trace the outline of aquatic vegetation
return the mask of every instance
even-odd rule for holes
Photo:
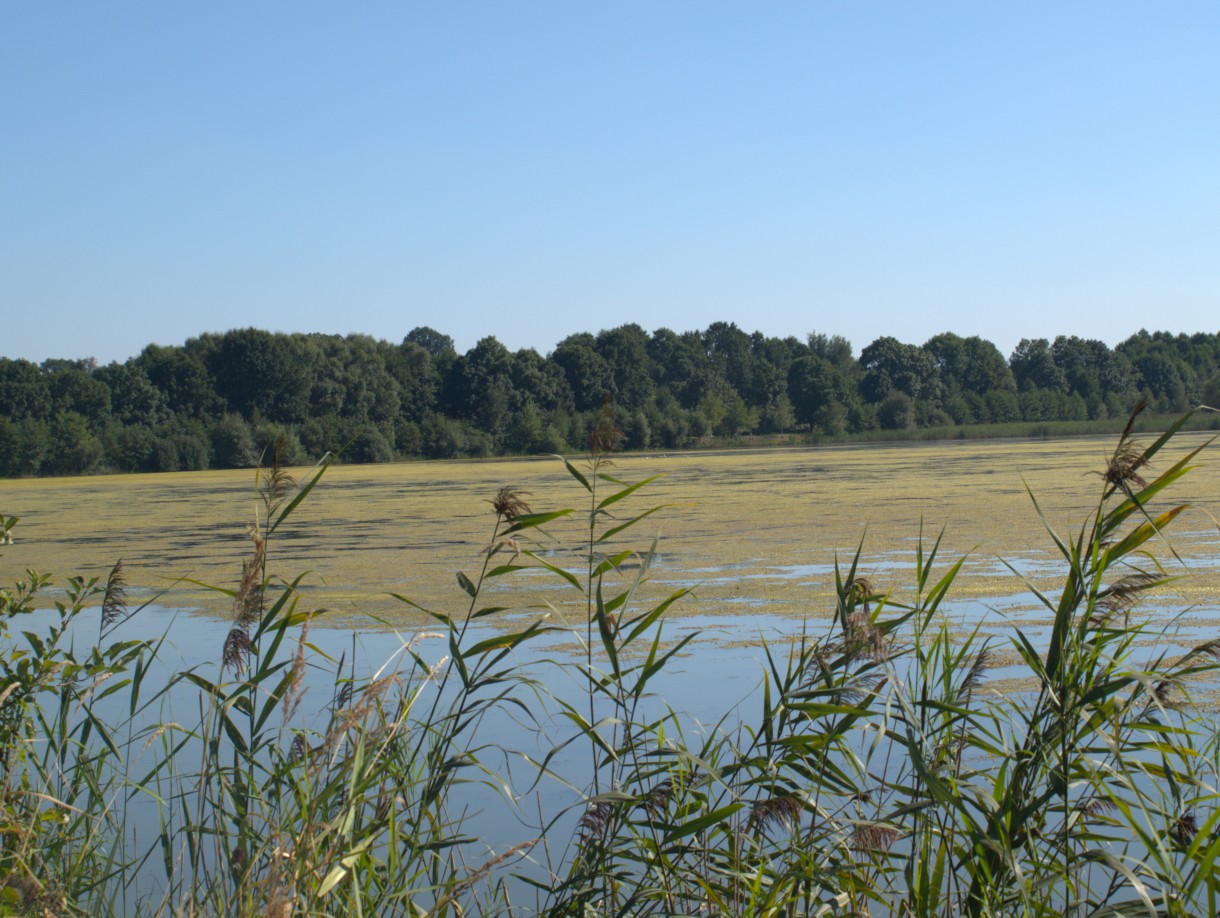
[[[478,571],[455,576],[465,601],[458,611],[398,591],[393,599],[431,625],[403,640],[395,657],[369,673],[319,650],[310,635],[319,614],[304,575],[274,576],[301,505],[320,496],[325,462],[295,482],[274,454],[257,477],[257,504],[235,586],[213,589],[229,606],[233,621],[212,665],[161,675],[162,639],[120,640],[115,629],[138,618],[126,565],[52,593],[50,579],[32,572],[0,595],[0,913],[254,914],[1215,915],[1218,905],[1220,733],[1204,703],[1220,658],[1220,638],[1179,652],[1164,623],[1141,614],[1141,600],[1173,579],[1173,527],[1187,506],[1167,501],[1207,444],[1172,453],[1179,426],[1141,445],[1129,424],[1096,477],[1094,508],[1065,535],[1038,504],[1059,573],[1022,583],[1049,622],[1047,640],[965,627],[946,612],[966,558],[944,562],[947,536],[916,533],[910,583],[886,583],[893,570],[864,568],[864,541],[834,564],[830,616],[807,619],[792,645],[767,647],[757,707],[696,725],[657,692],[662,676],[695,637],[666,638],[665,619],[691,597],[689,586],[664,583],[656,542],[637,548],[630,538],[669,501],[664,481],[622,475],[607,414],[587,461],[562,463],[584,507],[544,510],[538,494],[507,486],[491,494],[474,554]],[[486,841],[486,801],[498,798],[517,816],[512,841]],[[994,692],[989,677],[1002,658],[1025,677],[1027,691]],[[542,579],[556,587],[515,616],[514,584]],[[20,626],[44,599],[55,605],[49,632]],[[561,634],[579,644],[576,658],[544,649]],[[310,676],[330,686],[324,704],[306,696]],[[575,810],[546,790],[559,784],[580,798]],[[446,650],[429,653],[426,632]]]

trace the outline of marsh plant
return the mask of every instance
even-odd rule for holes
[[[535,511],[527,495],[506,486],[491,498],[488,537],[475,574],[457,573],[463,603],[458,611],[426,610],[436,628],[401,640],[396,654],[375,671],[317,649],[302,581],[273,575],[276,539],[327,469],[324,462],[297,483],[272,452],[256,477],[258,502],[232,600],[233,621],[213,664],[159,676],[164,641],[120,639],[134,616],[120,562],[104,582],[76,579],[54,592],[47,577],[30,571],[0,598],[0,914],[349,915],[1195,915],[1220,913],[1219,743],[1211,711],[1197,705],[1220,656],[1220,638],[1184,651],[1139,602],[1171,577],[1151,549],[1173,556],[1170,528],[1184,508],[1164,500],[1200,452],[1164,459],[1179,425],[1141,447],[1128,424],[1099,478],[1097,504],[1070,535],[1045,527],[1063,566],[1058,590],[1027,589],[1045,607],[1051,634],[1043,647],[1018,630],[999,641],[958,625],[948,601],[963,559],[941,563],[939,538],[919,539],[908,586],[892,588],[864,575],[861,548],[836,566],[834,609],[810,617],[791,646],[768,648],[753,713],[701,726],[658,696],[657,679],[692,639],[664,640],[665,613],[677,602],[698,602],[684,590],[646,600],[653,546],[637,550],[630,537],[660,507],[637,507],[650,482],[619,478],[611,453],[621,434],[603,404],[587,461],[562,463],[584,498],[584,509]],[[510,615],[504,587],[524,573],[554,578],[560,598],[542,614]],[[499,799],[519,830],[512,843],[487,842],[486,800]],[[1019,662],[1021,689],[994,692],[988,676],[1002,655]],[[50,602],[50,627],[21,629],[22,620]],[[558,538],[564,516],[582,520],[579,542]],[[492,727],[510,721],[524,739],[511,749]],[[548,650],[562,631],[580,648],[575,657]],[[576,778],[558,764],[577,751]]]

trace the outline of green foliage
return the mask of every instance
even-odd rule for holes
[[[98,369],[93,376],[109,389],[111,411],[116,419],[126,425],[139,425],[153,427],[169,419],[171,415],[164,393],[153,385],[144,371],[134,361],[121,365],[116,363]]]
[[[1187,406],[1201,402],[1211,405],[1217,404],[1208,398],[1207,388],[1220,366],[1218,361],[1215,336],[1206,334],[1175,335],[1165,332],[1150,333],[1142,330],[1114,348],[1116,352],[1127,358],[1137,377],[1139,387],[1159,410],[1184,410]]]
[[[628,411],[639,410],[655,396],[655,384],[652,376],[648,352],[649,336],[640,326],[631,324],[614,329],[600,331],[594,343],[594,350],[604,361],[608,376],[608,390],[612,393],[616,403]]]
[[[581,822],[571,872],[554,887],[547,913],[873,914],[1213,914],[1220,880],[1216,866],[1215,729],[1205,711],[1192,713],[1186,701],[1192,684],[1217,666],[1214,640],[1176,658],[1167,650],[1145,655],[1136,649],[1159,633],[1131,615],[1138,598],[1167,579],[1158,566],[1148,567],[1144,549],[1183,509],[1149,510],[1151,503],[1186,471],[1197,451],[1179,459],[1150,484],[1139,476],[1173,433],[1140,450],[1126,430],[1105,471],[1098,510],[1070,543],[1050,533],[1063,555],[1067,580],[1059,596],[1043,596],[1054,623],[1049,646],[1040,652],[1018,633],[1012,645],[1037,684],[1030,695],[988,696],[983,688],[994,649],[977,631],[961,636],[941,610],[961,561],[934,575],[940,541],[916,549],[914,597],[905,604],[857,575],[858,556],[837,574],[839,601],[831,634],[800,642],[785,662],[770,656],[761,711],[740,732],[684,738],[674,716],[641,723],[628,716],[634,694],[620,682],[619,650],[601,629],[609,671],[594,678],[595,690],[614,687],[618,716],[587,717],[585,732],[597,739],[596,723],[619,724],[626,743],[595,742],[593,758],[614,763],[613,780],[595,789]]]
[[[1013,392],[1017,387],[1011,370],[995,345],[976,336],[964,339],[952,333],[944,333],[933,337],[922,347],[935,357],[944,388],[949,393],[967,392],[982,396],[994,392]]]
[[[527,348],[512,352],[490,336],[460,355],[450,337],[428,327],[416,328],[396,345],[364,335],[276,334],[252,328],[194,337],[180,347],[151,345],[127,363],[98,367],[93,360],[0,361],[0,476],[247,466],[267,441],[282,432],[300,443],[295,459],[301,463],[359,440],[361,449],[342,451],[344,461],[543,453],[581,446],[589,417],[608,396],[622,415],[631,450],[733,444],[747,437],[795,434],[809,441],[874,435],[884,439],[906,430],[915,437],[957,426],[1121,420],[1142,395],[1156,411],[1177,413],[1204,400],[1220,370],[1220,336],[1140,332],[1116,347],[1070,336],[1022,340],[1007,362],[990,341],[945,332],[918,346],[882,336],[856,358],[847,339],[812,332],[804,341],[747,333],[732,323],[714,322],[702,331],[645,330],[634,324],[567,336],[548,356]],[[905,411],[881,404],[896,391],[914,401],[913,428]],[[251,429],[253,446],[242,443],[234,417]],[[85,419],[83,427],[72,419],[53,430],[61,414]],[[62,456],[65,435],[81,436]]]
[[[162,393],[168,408],[178,416],[207,420],[213,419],[223,412],[224,406],[205,364],[199,339],[194,339],[182,347],[147,346],[135,362],[156,389]]]
[[[565,380],[573,396],[573,405],[577,411],[590,411],[596,408],[611,388],[610,371],[605,360],[591,345],[572,339],[580,336],[573,336],[559,344],[550,357],[562,370]]]
[[[358,426],[343,451],[343,455],[350,461],[358,463],[371,463],[391,461],[394,457],[394,451],[389,441],[379,428],[370,422]]]
[[[36,475],[42,472],[51,449],[51,438],[48,423],[28,417],[13,421],[0,416],[0,474],[12,477]]]
[[[125,883],[125,870],[137,861],[128,852],[122,825],[113,810],[123,802],[122,760],[130,743],[129,722],[104,722],[94,709],[112,695],[126,694],[130,713],[141,704],[144,679],[158,648],[153,642],[122,640],[103,643],[114,626],[128,616],[121,563],[116,563],[105,583],[73,577],[54,600],[54,621],[45,633],[12,630],[49,593],[49,578],[30,572],[9,591],[0,589],[0,826],[0,874],[9,897],[0,907],[3,914],[77,914],[83,902],[107,903],[110,912]],[[87,615],[91,601],[101,603],[100,645],[78,653],[71,631],[73,624]],[[8,533],[17,520],[0,520]]]
[[[860,393],[868,402],[879,403],[894,391],[900,392],[915,400],[920,399],[937,403],[943,398],[944,386],[935,357],[928,351],[913,345],[904,344],[891,337],[882,337],[871,343],[860,354],[860,366],[863,373],[860,385]]]
[[[877,413],[878,421],[881,427],[888,430],[903,429],[914,427],[916,422],[916,409],[915,402],[905,392],[894,390],[884,397],[877,407]]]
[[[210,427],[211,447],[211,454],[217,467],[226,468],[248,468],[257,464],[259,457],[253,436],[249,426],[239,414],[227,413]]]
[[[154,460],[157,471],[183,471],[202,470],[210,467],[210,449],[203,433],[199,431],[168,428],[161,431],[158,436],[154,448]]]
[[[101,467],[104,454],[102,444],[92,432],[86,419],[76,412],[66,411],[56,415],[50,427],[50,448],[47,458],[47,470],[53,474],[62,475],[80,474],[96,471]]]
[[[486,456],[492,453],[492,443],[487,434],[472,427],[469,423],[451,420],[439,414],[430,415],[420,427],[422,454],[427,458],[439,459]]]
[[[261,330],[251,328],[226,332],[207,356],[207,365],[217,392],[227,403],[230,409],[248,419],[257,413],[272,420],[291,423],[304,421],[309,413],[309,400],[315,374],[315,363],[307,358],[303,343],[298,337],[272,334]]]
[[[37,366],[25,360],[12,360],[0,357],[0,415],[14,421],[47,419],[53,410],[53,403],[48,382]]]
[[[283,437],[256,474],[257,499],[249,549],[231,598],[234,617],[218,663],[151,684],[160,642],[119,638],[115,629],[133,615],[120,562],[103,582],[73,579],[59,592],[31,571],[0,596],[0,914],[522,914],[539,914],[910,915],[1215,915],[1220,894],[1220,730],[1191,699],[1214,682],[1220,641],[1179,651],[1166,627],[1138,613],[1139,600],[1170,578],[1151,553],[1186,508],[1164,500],[1203,448],[1166,459],[1179,424],[1141,447],[1133,415],[1100,475],[1097,505],[1073,534],[1046,531],[1063,564],[1060,589],[1029,593],[1045,606],[1051,632],[1042,647],[1018,630],[1002,641],[962,627],[947,606],[962,561],[942,562],[939,539],[918,539],[908,587],[889,589],[861,575],[861,551],[836,566],[836,603],[783,653],[768,646],[758,705],[741,719],[698,728],[654,695],[658,678],[695,635],[666,639],[664,617],[687,591],[643,600],[656,545],[636,550],[629,537],[661,507],[632,508],[651,483],[621,480],[605,450],[621,433],[603,404],[588,462],[564,462],[585,509],[537,512],[511,487],[496,493],[476,574],[459,573],[460,611],[429,611],[447,651],[439,661],[411,637],[387,666],[368,677],[314,649],[302,580],[272,576],[273,548],[327,468],[320,464],[298,485],[283,467]],[[482,813],[466,796],[473,786],[509,805],[558,777],[558,760],[587,749],[577,812],[555,811],[545,793],[521,819],[518,839],[489,851],[478,845]],[[546,618],[505,616],[505,589],[522,573],[553,579],[558,592]],[[579,641],[579,659],[557,662],[561,679],[518,665],[519,653],[551,642],[560,628]],[[988,672],[1005,648],[1033,685],[1027,691],[988,692]],[[312,716],[303,712],[303,673],[312,666],[330,673],[334,696]],[[491,744],[483,727],[511,716],[525,738],[518,749]],[[156,716],[169,691],[193,690],[195,718]],[[158,814],[154,837],[135,837],[128,821],[137,802]],[[580,544],[557,543],[551,524],[580,517]],[[48,629],[20,627],[37,605],[53,606]],[[161,885],[152,899],[137,889],[152,874]],[[0,516],[0,533],[10,535],[20,521]],[[72,636],[96,627],[96,643]]]
[[[52,401],[52,410],[56,412],[67,411],[76,412],[92,422],[101,421],[111,414],[111,390],[108,385],[79,367],[69,366],[57,370],[51,374],[48,383]]]
[[[797,359],[789,367],[788,386],[796,419],[802,423],[815,426],[825,433],[833,433],[832,428],[837,426],[840,433],[843,425],[832,422],[828,428],[827,421],[846,412],[846,407],[857,400],[854,387],[849,377],[828,360],[819,356],[810,356]]]

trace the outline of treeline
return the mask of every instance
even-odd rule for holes
[[[978,337],[939,334],[920,346],[880,337],[855,357],[850,342],[839,336],[769,337],[718,321],[701,332],[646,331],[635,325],[569,336],[545,357],[530,348],[512,352],[491,336],[459,355],[450,337],[427,327],[416,328],[397,344],[359,335],[279,334],[251,328],[198,336],[179,346],[150,345],[126,363],[97,366],[93,360],[0,360],[0,475],[73,474],[105,470],[162,471],[253,466],[266,445],[283,435],[295,463],[341,448],[346,462],[375,462],[404,457],[444,458],[584,450],[595,413],[606,397],[612,400],[626,448],[682,449],[714,437],[795,433],[817,438],[882,429],[1016,422],[1076,421],[1126,415],[1141,395],[1162,412],[1220,399],[1220,334],[1138,333],[1112,349],[1102,342],[1074,337],[1022,340],[1007,360],[994,345]]]

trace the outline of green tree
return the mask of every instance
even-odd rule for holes
[[[43,420],[26,417],[14,421],[0,415],[0,476],[9,477],[30,476],[40,474],[52,449],[49,425]]]
[[[405,339],[386,359],[386,367],[398,383],[400,411],[404,418],[417,424],[436,409],[443,381],[440,362],[429,351],[419,344]]]
[[[646,413],[642,409],[625,413],[622,419],[622,428],[625,435],[623,443],[624,448],[632,450],[640,450],[650,448],[652,441],[652,426]]]
[[[855,364],[851,343],[847,338],[837,335],[828,336],[820,333],[810,333],[807,337],[808,350],[810,354],[825,360],[835,367],[842,373],[847,374],[852,370]]]
[[[51,448],[47,458],[48,469],[53,475],[82,474],[96,471],[101,468],[104,455],[104,449],[99,439],[91,432],[87,419],[75,412],[68,411],[57,414],[51,425]]]
[[[559,365],[544,358],[532,349],[520,349],[513,356],[511,371],[511,383],[514,396],[513,410],[518,411],[526,404],[532,402],[541,411],[572,410],[574,406],[574,397],[563,370]]]
[[[932,338],[922,346],[933,355],[943,384],[947,393],[968,392],[980,395],[994,391],[1015,392],[1016,383],[1008,364],[994,344],[977,336],[963,338],[952,333],[943,333]]]
[[[212,425],[210,432],[213,466],[220,468],[248,468],[257,465],[260,453],[255,444],[250,427],[241,416],[234,413],[226,413]]]
[[[1070,391],[1082,397],[1088,407],[1090,417],[1105,417],[1109,413],[1108,400],[1124,413],[1136,399],[1138,393],[1130,363],[1124,355],[1113,353],[1102,341],[1081,339],[1074,336],[1058,336],[1049,349],[1056,365],[1063,373]]]
[[[881,337],[865,348],[860,354],[860,364],[863,374],[860,384],[860,392],[868,402],[878,403],[895,391],[903,393],[913,400],[924,400],[934,404],[940,404],[944,393],[936,361],[932,354],[920,347],[902,343],[891,337]]]
[[[731,438],[752,432],[758,425],[758,416],[756,411],[751,409],[740,395],[733,393],[725,403],[725,413],[719,424],[715,426],[715,432],[718,436]]]
[[[124,425],[112,420],[99,434],[104,450],[104,460],[106,465],[116,470],[124,472],[142,472],[159,470],[156,461],[156,450],[157,436],[152,429],[139,425]]]
[[[610,372],[605,360],[591,345],[569,337],[559,344],[550,356],[550,360],[562,369],[573,396],[574,407],[578,412],[595,411],[611,388]]]
[[[423,452],[421,431],[418,423],[400,417],[395,423],[394,430],[395,438],[394,442],[395,448],[399,455],[409,457],[415,457],[422,456]]]
[[[1186,380],[1189,370],[1184,375],[1182,365],[1169,354],[1162,351],[1141,355],[1133,366],[1142,389],[1150,396],[1159,410],[1183,411],[1189,404]]]
[[[750,337],[733,323],[714,322],[702,334],[705,357],[705,371],[711,379],[723,379],[732,387],[732,391],[739,395],[750,391],[753,385],[755,372],[755,360]]]
[[[796,416],[791,401],[786,392],[779,394],[766,404],[761,412],[759,422],[760,430],[765,433],[784,433],[792,429],[796,423]]]
[[[376,425],[368,421],[355,423],[343,454],[344,460],[354,463],[375,463],[391,461],[394,457],[394,451],[384,434]]]
[[[252,436],[254,447],[260,458],[260,463],[265,465],[271,462],[275,450],[279,450],[278,459],[284,466],[299,465],[308,462],[308,457],[298,435],[292,427],[263,419],[252,424]]]
[[[511,410],[515,397],[512,382],[513,356],[495,337],[482,338],[475,346],[453,364],[446,387],[447,401],[454,415],[459,419],[468,421],[491,438],[493,451],[499,449],[503,443],[511,418]]]
[[[154,448],[154,463],[158,470],[167,472],[203,470],[210,467],[209,447],[203,434],[197,431],[173,428],[167,428],[159,433]]]
[[[1208,379],[1203,388],[1201,395],[1201,403],[1215,409],[1220,410],[1220,371],[1217,371]]]
[[[725,418],[727,411],[724,401],[718,393],[709,389],[704,395],[699,404],[695,413],[703,420],[700,426],[700,435],[706,435],[715,432]]]
[[[114,363],[97,369],[94,374],[95,379],[106,385],[109,391],[111,414],[124,425],[139,425],[154,428],[173,416],[163,393],[153,385],[147,375],[134,360],[123,364]]]
[[[796,360],[789,369],[788,391],[795,417],[801,423],[817,427],[819,414],[826,405],[834,403],[845,409],[856,401],[853,385],[840,369],[822,356],[808,356]]]
[[[213,420],[223,413],[224,403],[216,391],[202,356],[208,345],[198,339],[192,339],[183,347],[165,347],[152,344],[147,346],[135,360],[135,364],[144,372],[150,382],[161,394],[165,403],[174,414],[204,420]]]
[[[51,395],[53,411],[57,412],[72,411],[84,416],[92,425],[99,427],[105,423],[111,413],[111,395],[107,385],[76,366],[66,366],[48,373],[48,388]]]
[[[328,452],[339,452],[346,445],[345,424],[337,414],[330,413],[309,418],[299,429],[299,436],[303,447],[309,455],[319,457]]]
[[[648,347],[655,388],[658,392],[662,390],[668,391],[684,409],[693,409],[705,392],[705,357],[702,339],[697,333],[689,332],[680,335],[667,328],[661,328],[654,332]]]
[[[431,415],[421,426],[421,433],[423,454],[428,458],[456,458],[466,456],[483,456],[489,454],[492,445],[486,434],[471,427],[463,422],[447,418],[441,415]]]
[[[692,435],[691,423],[687,412],[675,403],[671,411],[664,414],[662,422],[658,430],[659,442],[665,449],[681,449],[688,446]]]
[[[252,328],[225,332],[211,356],[209,367],[217,391],[230,409],[249,419],[257,415],[285,423],[299,423],[309,416],[311,392],[314,380],[314,364],[308,359],[301,340]]]
[[[912,428],[916,423],[915,403],[907,393],[898,389],[894,389],[882,399],[877,408],[877,417],[882,428],[891,430]]]
[[[531,454],[543,451],[544,428],[542,416],[538,408],[530,401],[513,417],[505,442],[505,447],[508,452],[520,454]]]
[[[655,388],[648,348],[649,341],[647,333],[639,325],[631,324],[612,329],[600,331],[592,347],[605,363],[607,391],[611,393],[616,404],[624,411],[631,411],[641,407],[654,396]]]
[[[829,436],[839,436],[847,431],[850,420],[849,413],[842,403],[836,400],[832,400],[821,405],[814,416],[811,428],[818,430]]]
[[[25,419],[49,419],[52,409],[52,399],[47,378],[35,364],[22,359],[14,360],[0,357],[0,415],[18,421]]]
[[[1003,389],[996,389],[983,394],[983,402],[988,419],[995,423],[1004,423],[1022,420],[1020,404],[1016,392]]]
[[[1010,366],[1015,382],[1020,390],[1042,389],[1066,393],[1069,389],[1067,379],[1063,371],[1056,363],[1046,339],[1021,339],[1010,358]]]
[[[401,407],[398,382],[388,370],[376,342],[371,337],[353,335],[344,340],[341,350],[343,363],[341,369],[344,392],[343,416],[353,419],[366,419],[377,423],[388,422],[399,416]]]
[[[442,363],[449,363],[457,356],[452,338],[426,326],[420,326],[411,330],[404,339],[404,344],[409,343],[419,346],[435,360]]]

